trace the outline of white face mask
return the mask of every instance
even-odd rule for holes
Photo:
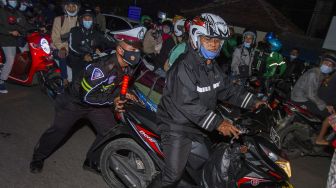
[[[78,7],[76,4],[76,10],[73,12],[69,12],[66,8],[65,6],[65,9],[67,15],[72,17],[77,16],[78,11]]]
[[[290,59],[291,61],[297,58],[298,57],[294,55],[290,55]]]
[[[19,8],[20,11],[25,11],[27,8],[27,6],[23,4],[21,4]]]

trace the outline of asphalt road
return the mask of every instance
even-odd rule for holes
[[[67,142],[50,157],[46,160],[43,172],[37,175],[29,173],[29,164],[34,146],[42,133],[50,124],[53,118],[53,101],[40,91],[38,87],[26,87],[15,85],[9,85],[9,94],[0,94],[0,187],[3,188],[90,188],[106,188],[107,186],[104,181],[100,176],[88,171],[82,170],[82,165],[87,151],[94,140],[95,136],[92,130],[86,125],[73,134]],[[310,157],[305,157],[291,161],[293,178],[292,176],[291,181],[296,188],[325,188],[327,176],[331,159],[326,158]]]

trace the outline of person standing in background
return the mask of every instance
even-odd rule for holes
[[[104,32],[105,34],[106,28],[106,20],[105,16],[101,13],[101,9],[100,5],[96,5],[95,8],[96,18],[96,22],[97,28],[98,30]]]

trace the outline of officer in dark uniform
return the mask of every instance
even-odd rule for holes
[[[203,136],[202,131],[211,131],[216,130],[225,135],[231,135],[238,136],[239,130],[228,120],[223,119],[223,117],[215,112],[218,100],[226,101],[243,108],[251,108],[260,104],[254,95],[245,91],[242,87],[233,84],[223,72],[219,66],[214,60],[218,55],[225,39],[229,36],[229,30],[224,20],[216,15],[205,13],[198,17],[194,18],[189,33],[191,44],[189,44],[188,50],[185,54],[181,55],[169,70],[166,79],[166,83],[160,103],[158,107],[157,118],[161,134],[162,147],[165,158],[165,165],[163,169],[162,176],[158,176],[149,186],[149,188],[170,187],[176,187],[182,176],[190,153],[193,140],[203,141]]]
[[[51,127],[45,131],[39,140],[34,150],[33,157],[30,166],[31,173],[38,173],[42,171],[44,160],[51,155],[64,140],[67,135],[78,119],[83,118],[88,118],[96,130],[97,136],[88,153],[87,158],[84,163],[84,167],[89,167],[95,170],[99,170],[96,165],[91,162],[96,160],[92,150],[95,146],[103,137],[115,124],[113,109],[121,110],[125,101],[121,101],[119,95],[120,85],[124,74],[129,72],[131,67],[139,62],[140,58],[140,49],[145,31],[145,27],[138,27],[127,31],[115,32],[115,38],[119,41],[116,49],[116,53],[109,58],[103,58],[86,66],[81,75],[70,85],[68,90],[63,94],[57,97],[56,102],[54,122]],[[125,97],[135,101],[135,97],[128,93]],[[114,105],[114,108],[110,107]]]
[[[92,54],[96,52],[96,49],[100,49],[113,48],[115,47],[114,43],[104,36],[104,34],[99,31],[95,30],[95,18],[93,10],[89,9],[83,9],[80,14],[79,21],[80,26],[75,27],[70,30],[69,43],[69,58],[67,62],[72,69],[72,75],[74,80],[78,76],[81,71],[88,63],[92,61]]]

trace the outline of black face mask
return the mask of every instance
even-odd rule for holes
[[[139,63],[141,56],[141,52],[139,51],[128,51],[122,48],[124,52],[123,55],[123,60],[131,66],[133,66]]]

